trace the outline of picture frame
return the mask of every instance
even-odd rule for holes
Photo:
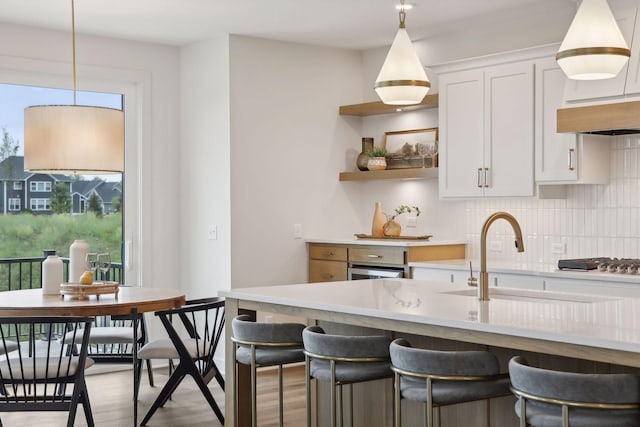
[[[430,128],[389,132],[385,132],[384,139],[384,146],[387,150],[387,169],[414,168],[422,168],[437,167],[438,147],[438,127]]]

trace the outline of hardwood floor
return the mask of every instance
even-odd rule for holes
[[[129,427],[133,425],[132,380],[131,370],[105,374],[86,375],[90,399],[96,426],[115,427]],[[147,425],[151,427],[177,427],[220,426],[218,420],[193,381],[188,377],[178,388],[173,397],[165,406],[157,411]],[[297,427],[305,425],[305,401],[304,366],[287,367],[284,376],[285,426]],[[260,370],[258,377],[258,425],[262,427],[278,426],[278,394],[276,369]],[[66,426],[67,412],[23,412],[21,413],[0,413],[3,427],[51,427]],[[154,370],[156,387],[150,388],[144,372],[140,393],[139,406],[139,421],[142,419],[168,377],[166,369]],[[216,400],[224,413],[224,395],[214,379],[209,385]],[[75,426],[86,426],[85,417],[79,406]]]

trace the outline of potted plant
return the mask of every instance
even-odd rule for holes
[[[421,213],[420,209],[416,206],[401,205],[393,211],[396,213],[392,215],[385,213],[387,220],[383,227],[383,232],[385,236],[400,236],[401,232],[401,228],[400,224],[394,221],[397,216],[403,213],[410,213],[414,212],[417,218]]]
[[[375,170],[382,170],[386,169],[387,165],[386,160],[387,150],[383,147],[378,147],[373,148],[368,154],[369,158],[367,165],[368,170],[372,171]]]

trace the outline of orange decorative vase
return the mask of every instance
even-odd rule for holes
[[[380,202],[376,202],[374,212],[372,224],[372,237],[384,237],[384,233],[383,228],[386,221],[385,215],[382,211]]]
[[[396,237],[401,235],[401,228],[400,224],[392,220],[389,220],[384,223],[383,230],[383,232],[385,236],[391,236]]]

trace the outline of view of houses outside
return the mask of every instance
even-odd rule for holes
[[[89,244],[92,252],[109,252],[114,263],[121,262],[123,193],[121,174],[100,176],[96,175],[71,175],[31,173],[24,171],[23,130],[24,108],[33,105],[73,104],[72,91],[48,88],[0,84],[0,284],[8,283],[9,274],[15,283],[16,276],[28,274],[14,267],[10,274],[2,260],[10,258],[20,258],[43,257],[44,250],[55,250],[58,255],[67,258],[70,244],[76,239],[85,239]],[[77,92],[77,104],[122,108],[122,95],[116,94]],[[30,273],[33,287],[40,287],[40,271]]]

